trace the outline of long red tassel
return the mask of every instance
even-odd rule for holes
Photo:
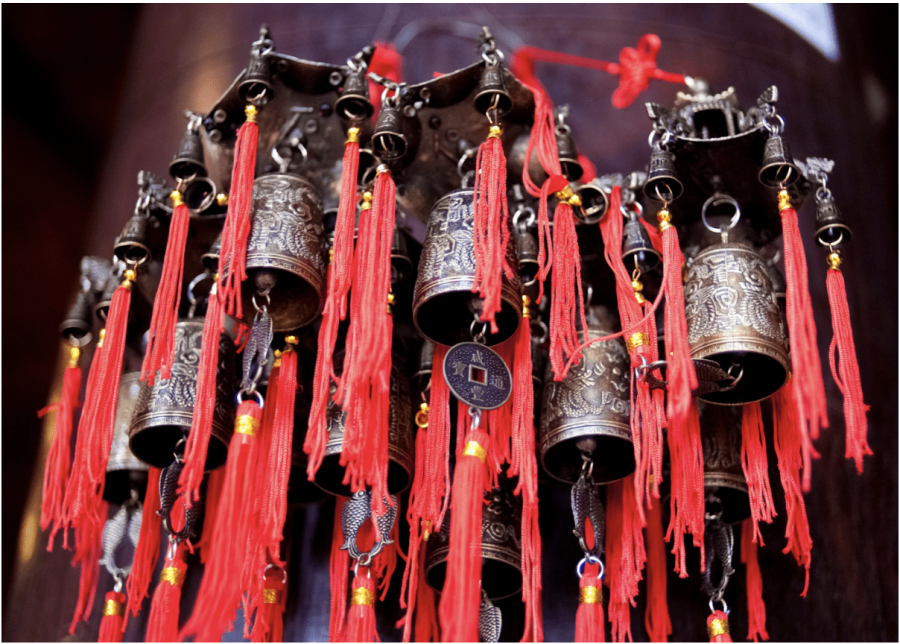
[[[786,536],[787,544],[783,552],[791,552],[799,564],[806,568],[806,579],[801,596],[805,597],[808,589],[812,542],[809,530],[808,520],[800,482],[800,470],[803,465],[804,440],[808,440],[797,421],[795,405],[794,384],[796,377],[792,376],[788,381],[773,397],[773,406],[775,447],[782,486],[784,490],[787,516]]]
[[[251,642],[283,642],[283,614],[286,602],[286,590],[284,577],[276,574],[272,577],[266,577],[259,599],[261,603],[256,602],[256,616],[250,636]]]
[[[126,610],[126,598],[125,594],[119,592],[111,591],[106,594],[105,605],[98,638],[98,642],[123,642],[123,623]]]
[[[390,291],[390,252],[395,221],[395,186],[389,170],[381,165],[375,183],[373,208],[363,213],[360,219],[358,243],[356,249],[354,282],[351,297],[351,317],[343,375],[335,397],[348,412],[340,463],[346,468],[345,480],[354,491],[369,486],[372,492],[372,513],[378,516],[384,512],[383,499],[390,499],[387,485],[389,424],[388,420],[393,322],[390,307],[393,301]]]
[[[867,424],[866,413],[869,408],[864,402],[844,280],[840,268],[840,255],[834,250],[828,257],[830,267],[827,273],[826,282],[832,318],[833,336],[829,352],[830,363],[832,374],[844,398],[844,413],[846,432],[846,448],[845,457],[854,459],[858,473],[863,473],[863,456],[873,454],[867,442]],[[836,359],[840,353],[840,362]]]
[[[348,129],[343,158],[339,207],[335,225],[334,238],[328,272],[328,292],[322,316],[318,339],[318,356],[315,367],[312,404],[304,446],[304,450],[309,456],[307,469],[309,478],[313,479],[321,464],[327,442],[327,407],[332,379],[336,384],[340,379],[334,374],[333,353],[340,321],[346,319],[347,307],[347,297],[351,285],[353,266],[354,233],[356,222],[357,198],[356,190],[359,160],[359,128],[352,127]]]
[[[375,597],[375,584],[371,576],[358,574],[354,579],[352,586],[351,606],[348,613],[346,631],[346,642],[374,642],[377,638],[375,627],[375,615],[374,611]]]
[[[179,544],[172,559],[167,557],[152,599],[145,640],[149,642],[174,642],[178,636],[179,608],[183,583],[187,567],[185,559],[185,548],[184,544]]]
[[[43,481],[40,524],[43,531],[51,528],[47,550],[52,551],[55,537],[64,520],[63,509],[63,501],[70,468],[71,439],[74,423],[74,414],[79,405],[79,396],[82,379],[82,371],[78,364],[80,349],[73,346],[70,350],[70,359],[64,374],[60,400],[38,411],[39,419],[53,410],[57,411],[54,437],[46,459]]]
[[[768,464],[764,431],[760,402],[744,404],[742,411],[742,431],[741,460],[743,472],[748,485],[753,529],[752,537],[754,544],[759,537],[760,544],[764,545],[758,527],[759,520],[769,524],[776,515],[768,474]]]
[[[416,601],[417,609],[415,615],[415,642],[440,642],[439,622],[437,613],[435,592],[427,582],[424,562],[425,552],[421,550],[418,565],[418,595]]]
[[[710,639],[710,642],[732,642],[730,634],[727,614],[722,611],[716,610],[707,618],[707,628]]]
[[[229,445],[224,484],[217,514],[209,562],[204,573],[193,614],[179,634],[180,639],[193,635],[197,641],[217,641],[233,622],[236,608],[240,601],[243,564],[247,546],[256,491],[254,473],[257,462],[259,448],[257,435],[263,410],[255,400],[241,402],[237,412],[234,434]]]
[[[346,603],[348,587],[347,581],[348,577],[349,556],[348,551],[339,549],[344,540],[341,525],[341,514],[346,497],[337,496],[336,499],[329,572],[331,597],[330,601],[329,642],[344,642],[344,634],[346,627]]]
[[[132,569],[127,582],[128,608],[133,616],[137,616],[140,611],[143,599],[147,596],[150,583],[159,555],[161,539],[161,518],[158,513],[161,506],[159,490],[160,468],[151,467],[148,476],[145,498],[143,505],[140,534],[134,555]],[[122,626],[127,625],[127,614]]]
[[[795,382],[795,402],[802,433],[814,440],[818,438],[820,428],[828,428],[828,423],[825,394],[816,339],[816,329],[808,286],[807,264],[799,229],[797,214],[791,205],[787,190],[781,190],[778,195],[784,240],[785,258],[785,274],[787,286],[786,303],[786,313],[791,349],[792,374]],[[802,442],[804,470],[803,479],[803,491],[809,491],[811,471],[811,442],[805,437]]]
[[[758,546],[754,533],[757,529],[756,523],[751,517],[742,521],[741,544],[741,561],[746,565],[746,583],[748,622],[748,632],[747,639],[756,642],[760,639],[768,641],[769,637],[765,627],[766,615],[765,604],[762,596],[763,588],[762,578],[757,556]]]
[[[667,601],[667,570],[662,523],[663,523],[661,504],[657,502],[647,508],[646,515],[647,520],[646,535],[647,563],[647,604],[645,612],[645,628],[651,642],[666,642],[672,632],[672,628]]]
[[[188,234],[190,215],[188,208],[183,202],[181,193],[176,190],[170,196],[174,204],[160,281],[155,298],[148,335],[148,342],[141,370],[141,379],[146,381],[151,387],[158,369],[162,369],[161,378],[166,379],[170,378],[175,348],[175,330],[181,297],[184,266],[184,255]]]
[[[491,446],[488,434],[476,426],[470,429],[465,441],[465,447],[457,463],[454,478],[451,505],[450,546],[447,563],[447,573],[439,608],[441,630],[444,640],[452,642],[473,642],[478,640],[478,622],[481,586],[481,552],[482,514],[486,473],[485,461]]]
[[[69,635],[74,635],[76,627],[79,621],[88,621],[91,613],[96,594],[99,577],[99,562],[102,556],[102,535],[103,523],[97,523],[86,520],[75,526],[74,530],[75,538],[75,553],[71,562],[72,566],[80,564],[79,588],[76,606],[69,630]],[[105,517],[107,513],[107,505],[106,501],[101,501],[101,514]]]
[[[608,485],[607,506],[608,545],[607,552],[607,564],[609,569],[610,601],[609,612],[612,640],[618,642],[632,639],[630,625],[630,616],[629,605],[634,606],[643,567],[646,560],[642,528],[638,514],[633,482],[629,477]]]
[[[222,330],[223,304],[217,295],[218,277],[208,298],[208,305],[201,338],[201,351],[197,379],[195,402],[190,429],[185,447],[183,468],[179,480],[179,493],[182,494],[188,507],[200,499],[200,488],[205,470],[208,447],[212,429],[212,422],[216,397],[216,375],[218,363],[220,335]]]
[[[473,237],[476,268],[472,292],[478,292],[483,301],[480,319],[491,324],[491,333],[499,332],[494,316],[501,311],[502,278],[504,273],[508,279],[514,278],[514,272],[506,260],[506,249],[510,238],[506,184],[506,161],[501,138],[503,131],[499,125],[492,125],[487,139],[478,149],[474,191],[474,214]]]
[[[580,592],[579,607],[576,614],[575,642],[605,642],[605,617],[603,607],[603,579],[600,575],[600,566],[596,564],[586,564],[584,572],[580,580]],[[592,522],[585,520],[585,541],[588,547],[593,549],[595,545],[595,537]]]
[[[216,519],[224,481],[225,469],[219,468],[209,474],[204,502],[204,519],[201,537],[196,546],[200,557],[201,563],[205,565],[208,559],[215,527]]]

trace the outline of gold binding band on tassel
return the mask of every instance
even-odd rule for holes
[[[711,638],[722,635],[730,635],[729,627],[727,619],[716,618],[710,622],[707,628],[709,637]]]
[[[638,332],[630,336],[626,341],[626,346],[629,353],[641,346],[648,345],[650,344],[647,334],[643,332]]]
[[[125,612],[125,603],[116,602],[118,601],[112,599],[105,601],[104,611],[103,615],[107,617],[118,616],[124,616]]]
[[[167,582],[176,587],[180,587],[182,585],[184,578],[184,573],[176,567],[167,567],[162,570],[159,579],[160,583]]]
[[[780,190],[778,194],[778,198],[779,210],[784,210],[792,207],[790,197],[787,190]]]
[[[476,456],[483,463],[485,462],[487,453],[485,449],[476,441],[470,441],[466,443],[463,453],[463,456]]]
[[[357,588],[353,590],[352,597],[352,605],[359,606],[365,606],[374,607],[375,601],[375,597],[374,592],[366,588]]]
[[[244,434],[250,436],[254,436],[256,435],[260,425],[260,421],[249,415],[243,415],[237,417],[235,424],[235,433],[240,434]]]
[[[263,599],[264,603],[269,604],[278,604],[278,589],[263,589]]]
[[[602,587],[588,586],[580,587],[580,595],[579,604],[598,604],[602,603],[603,599]]]

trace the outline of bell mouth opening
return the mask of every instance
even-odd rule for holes
[[[496,104],[497,114],[501,117],[505,115],[512,109],[513,103],[511,98],[508,93],[496,90],[485,90],[477,95],[474,100],[474,106],[476,111],[483,114],[494,105],[495,98]]]
[[[261,106],[269,102],[272,94],[272,87],[270,83],[258,78],[243,81],[238,88],[239,95],[244,102],[250,103]]]
[[[170,165],[170,175],[177,181],[181,180],[190,181],[194,178],[199,177],[204,177],[208,174],[206,167],[198,161],[188,158],[174,159]]]
[[[637,265],[642,273],[647,273],[657,268],[661,262],[659,253],[652,249],[638,249],[623,255],[623,261],[626,266],[633,266],[635,256],[637,259]]]
[[[782,185],[788,187],[797,181],[801,175],[799,170],[795,165],[785,162],[777,162],[764,166],[759,173],[759,181],[766,186],[775,189],[781,188]]]
[[[482,587],[490,600],[495,601],[504,599],[520,592],[522,587],[522,575],[519,569],[507,563],[493,559],[482,557],[482,566],[481,571]],[[447,562],[446,558],[430,568],[426,574],[427,583],[438,593],[442,592],[446,577]],[[505,555],[518,560],[521,555],[512,551],[506,551]]]
[[[142,502],[145,497],[148,475],[147,471],[123,470],[106,471],[104,487],[103,500],[120,506],[131,498],[131,488],[137,489],[139,498]]]
[[[183,199],[190,212],[194,214],[203,214],[213,206],[216,202],[217,193],[215,184],[209,179],[204,177],[200,177],[189,182],[185,187],[183,193]]]
[[[471,327],[474,317],[468,305],[475,295],[469,290],[444,293],[433,297],[422,303],[415,313],[415,324],[419,331],[426,337],[436,343],[452,346],[459,343],[472,341]],[[493,346],[501,343],[513,336],[518,327],[519,317],[517,310],[504,298],[500,310],[495,317],[498,327],[498,333],[494,334],[490,333],[489,324],[485,337],[486,345]],[[480,329],[477,323],[476,331]]]
[[[370,101],[364,97],[360,96],[353,96],[347,95],[338,99],[336,106],[341,116],[351,121],[361,121],[370,118],[374,112],[374,108]]]
[[[127,264],[135,265],[144,263],[150,259],[151,253],[148,247],[140,243],[134,242],[128,242],[118,246],[114,249],[116,257]]]
[[[413,267],[410,258],[404,255],[391,255],[391,283],[395,284],[406,279],[412,272]]]
[[[256,292],[255,277],[259,276],[264,277],[266,273],[276,274],[276,281],[269,294],[270,302],[268,312],[272,319],[274,332],[283,332],[294,331],[311,323],[322,309],[323,303],[319,290],[304,278],[286,271],[263,268],[261,269],[247,269],[248,278],[244,283],[242,290],[242,322],[251,326],[257,312],[253,303],[253,297]],[[256,299],[261,306],[264,302],[265,298]]]
[[[324,457],[314,480],[316,486],[330,494],[350,497],[353,493],[349,485],[343,483],[345,468],[340,465],[340,453],[335,453]],[[400,495],[410,484],[410,473],[402,466],[392,459],[388,465],[387,486],[389,494]]]
[[[63,323],[61,330],[61,334],[64,339],[74,346],[82,346],[89,343],[92,335],[90,325],[82,320],[70,320]]]
[[[130,441],[130,448],[137,458],[151,466],[162,469],[172,464],[175,459],[175,450],[178,443],[186,437],[185,427],[173,425],[162,425],[148,428],[133,435]],[[210,438],[204,470],[208,472],[216,469],[224,465],[227,459],[227,445],[214,433]]]
[[[750,351],[733,351],[703,356],[692,356],[696,358],[701,357],[715,361],[726,371],[732,368],[732,373],[737,374],[743,369],[743,373],[735,387],[726,391],[703,394],[699,397],[708,403],[733,406],[756,402],[767,398],[779,390],[787,380],[787,370],[784,363],[777,359],[763,354]],[[738,365],[737,369],[731,365]]]
[[[587,185],[580,188],[577,192],[582,201],[582,208],[572,208],[577,221],[586,224],[594,224],[599,222],[603,218],[607,211],[609,202],[608,199],[603,191],[591,185]]]
[[[616,436],[589,435],[598,444],[592,453],[593,469],[593,479],[596,484],[610,483],[624,478],[636,470],[633,442]],[[577,446],[577,442],[589,436],[585,434],[562,441],[543,454],[542,463],[544,469],[553,479],[572,485],[578,480],[582,469],[582,452]]]
[[[399,159],[405,155],[407,148],[407,143],[406,139],[403,135],[394,133],[378,133],[373,136],[373,152],[380,160],[389,161]]]
[[[520,261],[518,266],[520,279],[524,287],[525,286],[530,286],[537,278],[539,270],[539,265],[537,261],[524,260],[526,261]]]
[[[705,486],[704,491],[707,496],[713,493],[721,501],[721,505],[713,503],[706,503],[705,512],[712,513],[722,512],[721,519],[724,523],[732,524],[740,522],[751,516],[751,511],[748,492],[746,489],[741,489],[725,486]]]
[[[577,159],[560,159],[561,171],[564,177],[570,182],[574,182],[580,180],[584,174],[584,170],[583,168]]]

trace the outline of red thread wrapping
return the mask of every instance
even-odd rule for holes
[[[181,574],[182,583],[175,584],[170,581],[160,578],[153,595],[145,639],[149,642],[172,642],[176,640],[178,633],[178,625],[180,612],[179,608],[184,576],[187,568],[185,560],[185,544],[179,544],[176,550],[174,558],[166,558],[164,568],[176,568]]]
[[[744,404],[742,411],[742,433],[741,456],[742,469],[748,485],[753,529],[752,538],[755,543],[758,537],[760,544],[764,546],[758,527],[759,520],[769,524],[776,515],[768,474],[768,467],[765,438],[760,402]]]
[[[200,561],[205,565],[208,559],[212,541],[222,488],[224,481],[225,468],[220,468],[210,473],[207,481],[206,494],[204,502],[204,519],[201,536],[196,547],[199,551]]]
[[[766,617],[765,605],[762,594],[763,590],[762,578],[757,556],[758,552],[758,544],[754,533],[758,529],[755,522],[751,517],[742,521],[741,543],[741,561],[746,567],[746,584],[748,623],[748,632],[747,639],[756,642],[760,639],[768,641],[769,637],[765,627]],[[763,543],[760,537],[759,544]]]
[[[595,603],[580,603],[576,613],[575,642],[585,643],[596,642],[605,642],[605,618],[602,601]],[[595,571],[586,571],[580,579],[580,588],[592,587],[602,593],[602,581]]]
[[[728,617],[726,613],[716,610],[707,618],[707,627],[715,620],[719,620],[724,621],[727,625],[728,621]],[[710,642],[731,642],[733,641],[729,634],[724,633],[722,634],[713,636],[710,638]]]

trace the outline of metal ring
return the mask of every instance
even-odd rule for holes
[[[740,208],[736,200],[728,195],[720,194],[715,194],[706,200],[702,206],[701,215],[703,225],[712,232],[719,233],[727,232],[736,226],[740,218],[741,214]],[[714,228],[708,223],[706,214],[709,206],[713,205],[717,206],[724,204],[729,204],[734,207],[735,211],[727,228]]]
[[[659,200],[666,204],[671,203],[674,199],[674,193],[669,186],[665,181],[661,181],[654,184],[654,190]],[[660,192],[660,184],[664,185],[667,191],[668,198],[664,197]]]
[[[473,157],[477,152],[477,148],[469,148],[462,154],[457,164],[457,171],[460,177],[464,177],[463,167],[467,161]]]
[[[783,118],[776,113],[765,114],[762,120],[763,126],[771,133],[777,136],[783,131],[785,123]],[[777,124],[773,124],[771,120],[777,121]]]
[[[252,390],[241,389],[236,395],[236,399],[239,406],[244,400],[242,394],[252,395],[256,397],[260,409],[264,409],[264,400],[261,394],[257,391],[255,389],[251,391]]]
[[[536,220],[536,214],[532,207],[526,206],[520,206],[518,210],[513,214],[512,221],[514,226],[517,226],[519,222],[519,218],[524,214],[528,214],[528,218],[524,224],[526,228],[533,226]]]
[[[790,179],[791,175],[794,171],[793,167],[786,164],[782,164],[776,172],[776,178],[783,188],[785,183]],[[787,174],[784,179],[778,178],[783,170],[787,170]]]
[[[198,284],[205,279],[210,277],[206,272],[200,274],[193,278],[189,284],[187,291],[188,299],[191,306],[193,307],[197,304],[197,300],[193,293],[194,287]]]
[[[824,199],[832,199],[832,192],[827,188],[823,182],[821,186],[818,187],[815,193],[816,199],[820,201]]]
[[[254,307],[259,313],[266,312],[268,308],[271,304],[271,300],[268,292],[264,293],[254,293],[251,298]],[[266,299],[266,304],[262,307],[259,306],[256,301],[256,295],[258,294],[263,295]]]
[[[723,611],[727,616],[730,612],[726,602],[722,597],[717,600],[720,601],[723,607]],[[715,612],[714,604],[714,600],[710,598],[709,605],[711,613]]]
[[[481,420],[481,409],[474,407],[470,406],[468,412],[472,420],[471,428],[473,431],[479,429]]]
[[[536,341],[540,344],[547,338],[549,337],[549,330],[547,326],[542,319],[538,318],[531,323],[532,329],[536,327],[542,330],[541,336],[535,336],[532,332],[532,339]]]
[[[470,333],[473,337],[473,341],[479,344],[483,344],[485,341],[485,333],[488,327],[488,322],[482,322],[477,315],[473,321],[470,326]],[[475,330],[475,324],[482,324],[482,328],[480,332],[476,333]]]
[[[176,444],[173,450],[173,454],[177,462],[182,462],[184,454],[182,450],[180,454],[178,449],[181,445],[186,444],[187,440],[186,438],[182,437]]]
[[[169,535],[169,542],[167,547],[166,560],[174,560],[177,554],[177,550],[179,543],[179,538],[173,535]]]
[[[594,563],[599,565],[598,579],[603,579],[605,572],[605,568],[603,562],[597,557],[590,554],[586,554],[585,557],[580,560],[576,566],[576,571],[578,575],[579,579],[583,577],[584,569],[587,563]]]
[[[637,214],[637,219],[640,219],[642,217],[644,209],[641,203],[637,201],[630,202],[622,202],[620,209],[622,214],[631,219],[630,213],[633,212]]]
[[[282,583],[286,584],[288,580],[288,576],[286,572],[282,567],[275,564],[268,564],[261,575],[264,582],[267,574],[270,569],[275,569],[281,571],[282,575]]]
[[[826,243],[822,242],[818,236],[816,241],[819,241],[820,245],[828,247],[830,251],[834,251],[833,247],[838,246],[842,243],[843,239],[843,232],[844,231],[840,230],[838,240],[832,242]]]

